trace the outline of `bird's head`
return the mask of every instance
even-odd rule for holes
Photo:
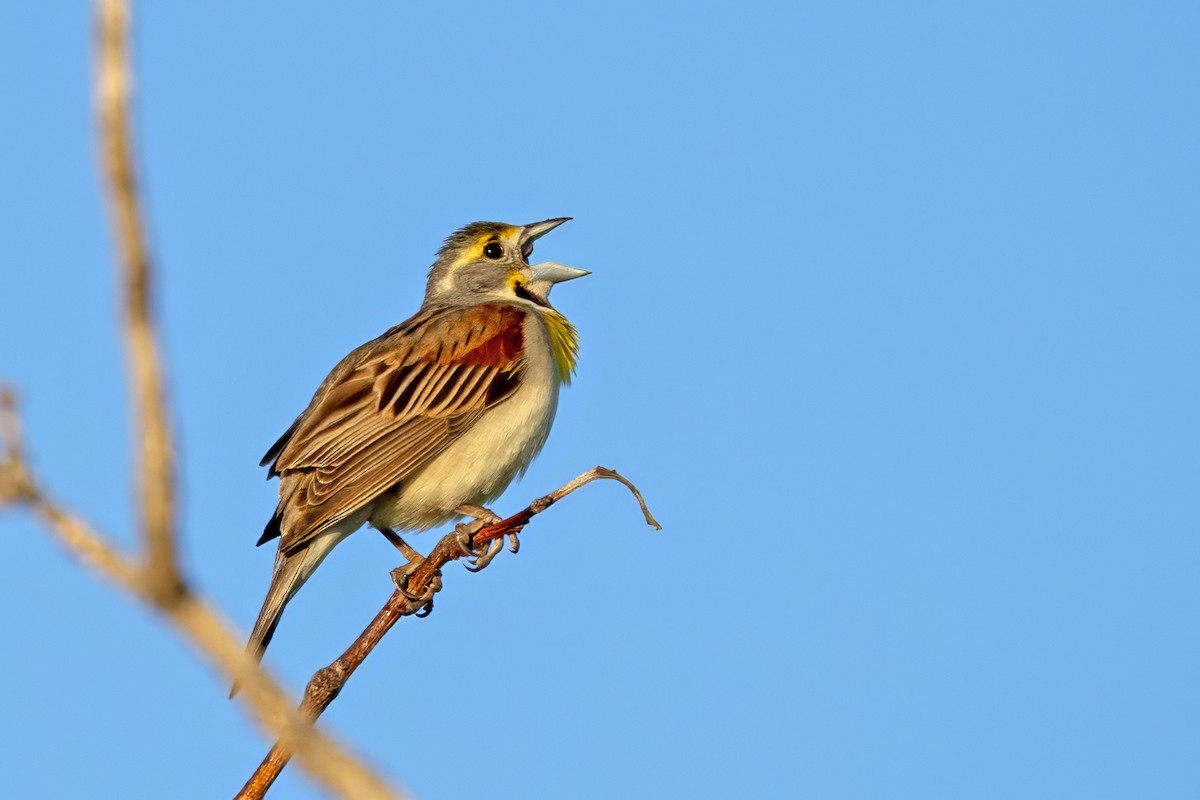
[[[482,299],[520,299],[545,307],[549,307],[548,294],[553,284],[590,274],[586,271],[551,262],[529,264],[534,241],[571,218],[555,218],[522,226],[493,222],[474,222],[456,231],[445,240],[429,273],[425,302],[456,304],[477,302]]]

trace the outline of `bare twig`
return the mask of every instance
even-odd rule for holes
[[[263,727],[295,749],[303,767],[316,781],[341,797],[395,799],[399,797],[381,779],[332,741],[314,730],[278,687],[243,650],[240,637],[185,585],[181,578],[174,551],[175,479],[172,437],[167,415],[158,345],[150,313],[151,269],[135,184],[129,138],[128,8],[124,0],[98,0],[96,10],[98,43],[97,62],[98,131],[123,279],[126,339],[140,455],[141,512],[145,559],[122,553],[88,523],[49,496],[31,474],[24,451],[19,414],[11,390],[0,390],[0,507],[19,504],[28,508],[67,551],[91,568],[154,607],[191,641],[202,655],[245,689],[243,697]]]
[[[130,145],[129,100],[132,80],[129,62],[129,11],[125,0],[99,0],[96,12],[98,26],[96,92],[101,157],[107,179],[108,201],[117,245],[124,295],[125,333],[132,394],[139,431],[139,482],[141,494],[142,529],[146,552],[149,591],[165,597],[181,591],[181,580],[174,551],[175,475],[173,437],[166,410],[161,362],[150,306],[152,272]]]
[[[308,719],[298,711],[280,688],[243,649],[240,636],[203,601],[185,587],[167,598],[151,589],[146,570],[116,548],[90,524],[47,495],[33,477],[24,456],[20,435],[20,420],[10,389],[0,390],[0,432],[5,437],[0,444],[0,505],[21,504],[28,508],[72,557],[158,610],[182,632],[203,657],[244,688],[243,697],[264,729],[297,748],[303,768],[327,789],[343,797],[396,800],[401,797],[342,748],[312,728]]]
[[[349,678],[384,636],[402,616],[416,613],[422,607],[397,589],[363,632],[338,659],[315,673],[306,688],[300,708],[301,715],[313,720],[320,716],[338,695]],[[526,508],[499,522],[489,525],[474,522],[470,527],[476,529],[471,539],[476,547],[519,533],[532,518],[584,485],[598,479],[614,479],[626,485],[636,497],[647,523],[658,529],[662,529],[648,509],[642,496],[634,484],[613,470],[596,466],[553,492],[530,503]],[[419,596],[424,592],[444,565],[465,555],[459,533],[455,532],[443,537],[418,568],[410,574],[407,588],[411,594]],[[291,752],[286,742],[277,741],[234,800],[261,800],[290,759]]]
[[[139,445],[140,504],[145,555],[144,568],[136,570],[84,524],[33,488],[29,499],[36,513],[83,559],[158,607],[208,658],[247,688],[245,697],[268,728],[301,746],[305,769],[327,787],[351,796],[394,797],[384,783],[347,753],[315,732],[290,709],[284,694],[246,657],[234,633],[185,587],[175,555],[175,472],[173,438],[166,407],[161,356],[151,312],[152,269],[132,156],[130,115],[131,73],[129,51],[130,12],[126,0],[97,0],[96,100],[101,157],[107,181],[108,200],[120,265],[124,299],[126,351]]]
[[[13,390],[8,387],[0,387],[0,449],[0,504],[0,508],[9,503],[27,500],[31,482],[24,458],[20,419],[16,409],[16,400]]]

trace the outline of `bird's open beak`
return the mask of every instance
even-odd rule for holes
[[[562,218],[555,218],[523,226],[520,239],[522,244],[534,241],[560,225],[572,219],[568,217]]]
[[[530,266],[532,281],[536,283],[554,284],[589,275],[590,271],[571,267],[553,262],[544,262]]]
[[[548,287],[554,284],[588,275],[589,271],[575,268],[552,262],[543,262],[530,266],[531,277],[533,284],[544,284],[548,292]],[[522,244],[534,241],[572,218],[565,217],[551,219],[523,226],[521,237]]]

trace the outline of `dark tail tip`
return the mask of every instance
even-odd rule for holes
[[[257,624],[247,645],[247,652],[256,661],[261,663],[265,651],[272,639],[277,628],[282,615],[282,606],[275,615],[273,620],[260,632]],[[240,685],[236,682],[232,684],[228,699],[232,700],[240,690]]]
[[[263,533],[255,545],[260,546],[272,540],[281,536],[282,507],[278,507],[264,529]]]

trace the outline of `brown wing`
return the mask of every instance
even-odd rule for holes
[[[525,312],[511,305],[489,304],[467,308],[445,308],[426,310],[348,355],[326,378],[307,409],[264,457],[272,475],[281,476],[280,504],[260,543],[280,534],[284,552],[292,552],[324,528],[350,514],[389,489],[429,461],[473,425],[486,410],[508,398],[518,387],[523,366]]]

